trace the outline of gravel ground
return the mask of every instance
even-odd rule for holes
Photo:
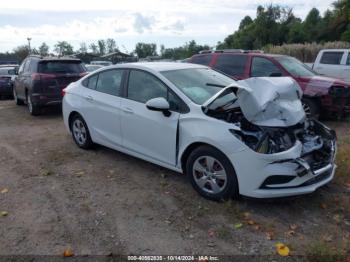
[[[127,155],[99,146],[95,150],[86,151],[79,149],[65,129],[59,108],[47,110],[41,117],[31,117],[24,106],[15,106],[13,101],[0,101],[0,213],[0,255],[20,254],[25,255],[60,255],[69,247],[77,255],[146,254],[193,254],[234,255],[241,254],[268,255],[275,254],[275,243],[281,242],[289,246],[292,255],[309,255],[321,253],[325,255],[350,255],[350,208],[348,203],[350,194],[350,174],[337,176],[335,181],[310,195],[278,200],[261,200],[243,199],[219,203],[203,199],[192,189],[186,177]],[[341,141],[350,136],[350,122],[328,122],[336,130]]]

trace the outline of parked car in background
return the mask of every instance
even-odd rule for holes
[[[191,57],[190,62],[209,66],[226,74],[235,79],[246,79],[252,77],[265,77],[269,76],[276,77],[287,76],[291,77],[297,81],[303,91],[303,103],[306,113],[315,117],[329,115],[340,117],[340,116],[349,115],[350,111],[350,83],[339,79],[321,76],[295,58],[283,55],[265,54],[261,52],[254,51],[232,50],[219,50],[217,51],[205,51]]]
[[[88,72],[92,72],[99,69],[103,67],[102,65],[96,65],[86,64],[85,66]]]
[[[6,67],[0,67],[0,98],[3,97],[12,97],[13,91],[13,84],[16,77],[16,66],[8,66]]]
[[[62,57],[58,58],[52,57],[28,56],[22,63],[18,70],[18,75],[15,81],[13,91],[14,98],[17,105],[27,104],[29,111],[32,115],[39,115],[43,106],[60,105],[62,101],[62,90],[72,82],[76,81],[87,74],[86,68],[80,59],[66,58]]]
[[[333,77],[344,80],[350,82],[350,49],[324,49],[319,52],[314,63],[306,63],[308,66],[321,75]]]
[[[316,120],[306,119],[300,99],[302,92],[297,83],[289,77],[273,78],[254,78],[237,82],[223,74],[201,65],[182,63],[149,62],[117,65],[92,73],[64,89],[63,110],[64,123],[79,148],[87,149],[96,143],[112,148],[187,175],[195,189],[204,197],[216,200],[242,195],[260,198],[278,197],[310,193],[332,180],[334,175],[335,133]]]
[[[111,64],[112,66],[112,62],[108,61],[91,61],[90,64],[93,65],[110,66]]]

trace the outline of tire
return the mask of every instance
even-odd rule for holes
[[[208,199],[217,201],[226,200],[229,198],[238,198],[239,194],[237,177],[233,167],[228,158],[220,151],[210,146],[200,146],[191,152],[186,163],[186,175],[188,176],[193,187],[200,195]]]
[[[14,100],[16,105],[24,105],[24,101],[18,98],[17,95],[15,88],[13,88],[13,94]]]
[[[32,103],[31,95],[27,95],[27,104],[29,113],[33,116],[37,116],[40,115],[41,111],[41,108],[38,106]]]
[[[74,116],[73,117],[71,121],[70,126],[70,127],[73,139],[77,146],[83,149],[88,149],[92,148],[94,144],[93,144],[88,127],[86,123],[83,118],[79,115],[78,114]]]
[[[320,108],[317,102],[313,99],[307,98],[303,98],[302,100],[302,104],[306,115],[307,117],[312,118],[318,119],[320,115]]]

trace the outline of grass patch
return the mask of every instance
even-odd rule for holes
[[[336,181],[342,183],[347,182],[345,183],[349,183],[350,181],[350,137],[344,137],[338,141],[338,148],[336,158],[337,167],[336,174]]]

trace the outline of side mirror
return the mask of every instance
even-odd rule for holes
[[[149,100],[146,102],[146,106],[149,110],[154,111],[159,111],[163,112],[164,115],[168,117],[170,116],[171,112],[169,111],[170,107],[169,103],[168,102],[165,98],[161,97],[157,97],[159,98],[154,98]]]
[[[280,72],[274,72],[269,75],[271,77],[281,77],[282,75],[282,73]]]

